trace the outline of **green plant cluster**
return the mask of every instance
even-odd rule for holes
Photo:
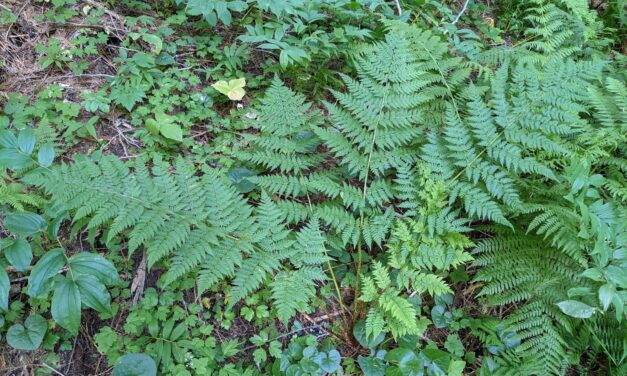
[[[71,368],[78,338],[89,344],[95,368],[76,372],[122,375],[393,375],[626,375],[627,366],[627,94],[624,50],[625,19],[624,2],[546,1],[467,2],[352,0],[215,0],[109,1],[53,0],[44,4],[39,22],[78,28],[70,42],[51,37],[33,49],[42,72],[56,77],[55,84],[36,86],[32,93],[0,92],[0,319],[0,350],[35,355],[37,375]],[[0,25],[14,25],[21,11],[1,6]],[[61,79],[98,79],[99,85],[73,88]],[[95,73],[104,59],[109,73]]]

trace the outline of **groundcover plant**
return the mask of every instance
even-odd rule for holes
[[[220,375],[364,375],[368,376],[505,375],[627,375],[627,58],[627,4],[622,0],[72,0],[0,0],[0,375]]]

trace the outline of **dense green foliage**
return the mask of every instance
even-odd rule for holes
[[[0,367],[34,369],[37,373],[139,375],[539,375],[623,375],[627,373],[627,109],[624,2],[546,1],[465,2],[338,0],[215,0],[107,1],[53,0],[36,6],[26,1],[27,13],[39,11],[38,21],[76,30],[69,39],[44,36],[34,50],[36,67],[59,84],[30,76],[20,80],[15,43],[0,44],[3,70],[25,86],[0,82],[0,348]],[[31,19],[11,3],[0,6],[0,25],[8,36]]]

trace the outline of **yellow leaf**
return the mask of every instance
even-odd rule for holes
[[[221,93],[227,96],[232,100],[237,101],[241,100],[244,96],[246,92],[245,92],[244,88],[246,84],[245,78],[241,78],[237,79],[234,79],[227,82],[223,80],[217,82],[212,85],[212,87]]]

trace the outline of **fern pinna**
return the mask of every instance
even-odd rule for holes
[[[315,291],[315,282],[327,279],[320,266],[327,259],[323,247],[324,241],[317,220],[312,220],[298,233],[287,229],[281,212],[270,198],[264,194],[258,208],[251,207],[231,184],[215,171],[209,170],[202,176],[196,176],[194,166],[178,158],[172,167],[157,156],[151,160],[152,168],[147,167],[148,161],[142,158],[126,164],[111,155],[94,160],[84,157],[71,164],[30,176],[30,181],[40,186],[51,196],[54,203],[74,213],[74,226],[92,231],[103,229],[102,238],[106,243],[123,234],[128,240],[129,255],[142,246],[146,251],[149,268],[162,261],[168,266],[162,280],[167,284],[192,271],[196,272],[199,292],[203,292],[227,278],[233,278],[230,300],[231,306],[258,288],[262,282],[282,268],[288,258],[294,266],[279,274],[272,284],[273,298],[281,319],[288,319],[298,309],[304,308]]]

